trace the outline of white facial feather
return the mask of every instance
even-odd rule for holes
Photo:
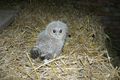
[[[54,21],[49,24],[47,26],[45,30],[46,33],[51,37],[53,37],[57,39],[61,39],[65,37],[68,30],[67,25],[64,23],[60,21]]]

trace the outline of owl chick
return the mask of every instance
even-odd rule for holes
[[[35,59],[38,57],[43,60],[46,59],[51,59],[59,56],[64,45],[65,40],[68,29],[67,25],[64,23],[60,21],[52,21],[52,22],[48,24],[45,30],[38,35],[38,40],[36,42],[36,46],[31,49],[30,53],[32,58]]]

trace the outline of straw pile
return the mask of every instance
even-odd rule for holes
[[[71,3],[67,4],[68,5],[63,5],[60,7],[57,6],[53,3],[39,3],[39,5],[30,5],[26,4],[24,9],[20,10],[21,11],[19,15],[16,19],[14,23],[0,35],[0,78],[3,80],[49,80],[47,79],[54,80],[118,80],[120,77],[118,73],[119,73],[119,68],[114,68],[111,63],[105,43],[107,36],[95,17],[91,15],[86,15],[85,11],[83,8],[79,8],[79,10],[75,9]],[[40,59],[34,60],[29,57],[29,52],[32,46],[34,46],[37,38],[38,33],[45,29],[45,26],[50,22],[54,20],[59,20],[64,22],[68,25],[69,31],[68,33],[69,37],[67,37],[62,53],[58,58],[50,60],[49,62],[43,63],[45,62],[38,60]],[[23,5],[22,3],[20,6]]]

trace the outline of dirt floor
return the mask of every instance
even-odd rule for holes
[[[95,80],[119,80],[120,76],[119,77],[120,68],[118,67],[114,67],[111,63],[111,59],[108,54],[108,51],[105,44],[106,40],[106,38],[109,38],[104,32],[103,28],[99,22],[99,20],[92,14],[94,13],[90,13],[88,7],[81,6],[79,5],[75,5],[74,1],[59,2],[55,1],[48,0],[43,2],[41,1],[36,1],[38,0],[33,1],[29,0],[30,1],[12,2],[5,0],[9,2],[5,2],[7,3],[1,1],[0,4],[0,8],[7,9],[16,9],[19,11],[19,15],[11,25],[0,34],[0,80],[90,80],[88,79]],[[64,47],[62,51],[62,53],[58,58],[52,59],[49,62],[45,63],[42,61],[38,59],[34,60],[29,57],[29,53],[31,48],[35,45],[38,33],[45,29],[46,25],[52,21],[54,21],[55,20],[59,20],[65,22],[68,26],[69,30]],[[3,5],[5,4],[6,6]]]

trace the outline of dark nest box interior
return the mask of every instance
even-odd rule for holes
[[[119,80],[120,78],[120,41],[120,0],[0,0],[0,80],[90,80]],[[36,45],[37,36],[40,32],[44,30],[48,23],[52,21],[56,21],[58,20],[63,22],[68,25],[68,31],[65,43],[60,56],[56,58],[51,59],[47,62],[42,61],[39,59],[33,59],[29,56],[31,48]]]

